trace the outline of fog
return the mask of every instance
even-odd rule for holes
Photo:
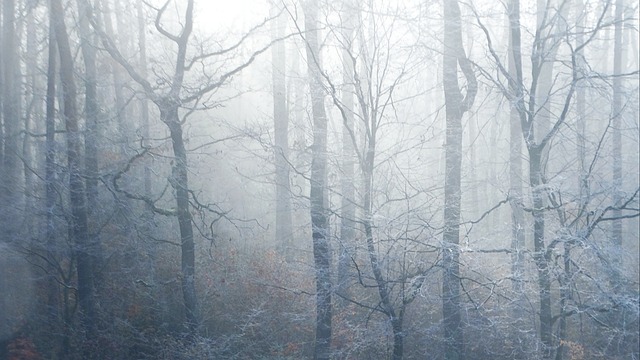
[[[505,1],[327,1],[59,0],[41,1],[9,0],[1,4],[0,99],[0,359],[582,359],[639,358],[640,280],[640,164],[638,4],[632,1]]]

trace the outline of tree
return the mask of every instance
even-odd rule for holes
[[[179,227],[181,255],[181,279],[183,298],[185,309],[185,325],[190,336],[196,335],[200,321],[195,281],[195,245],[191,209],[213,212],[217,217],[215,221],[225,217],[225,213],[216,207],[201,203],[189,186],[187,150],[182,125],[195,110],[208,108],[207,101],[211,94],[220,88],[235,75],[247,67],[261,54],[268,50],[272,44],[283,39],[277,39],[253,52],[248,58],[215,76],[207,73],[207,61],[214,61],[228,55],[239,48],[253,33],[267,23],[268,19],[254,27],[234,44],[228,47],[208,52],[204,50],[192,55],[188,53],[193,31],[194,17],[194,1],[190,0],[185,4],[181,28],[177,33],[173,33],[165,28],[165,14],[172,0],[168,0],[159,8],[153,8],[156,14],[154,21],[155,30],[175,47],[175,55],[169,67],[173,69],[169,77],[156,72],[155,84],[162,84],[158,88],[127,60],[108,33],[104,31],[94,17],[90,23],[98,33],[105,49],[116,62],[125,69],[133,81],[137,83],[147,98],[155,104],[160,114],[160,120],[169,131],[173,154],[172,174],[169,181],[175,193],[175,209],[166,209],[156,205],[158,199],[130,192],[120,186],[119,181],[137,158],[144,156],[145,150],[131,159],[126,167],[112,176],[113,189],[131,199],[142,201],[156,213],[177,218]],[[205,82],[193,84],[187,81],[187,73],[203,67]],[[187,109],[183,114],[182,109]]]
[[[525,286],[526,276],[525,272],[526,232],[525,214],[521,204],[523,200],[523,193],[522,182],[523,177],[522,160],[522,132],[519,113],[515,103],[510,103],[509,115],[509,190],[511,213],[511,269],[514,278],[512,288],[518,299],[514,304],[515,309],[513,316],[521,322],[523,317],[521,313],[525,306]],[[508,30],[509,38],[507,54],[508,58],[508,70],[510,78],[517,78],[516,65],[516,57],[520,58],[520,49],[513,48],[514,42],[510,40],[514,32]],[[511,0],[508,4],[507,14],[511,14],[519,10],[517,2]],[[525,349],[519,355],[525,357],[528,349]],[[506,24],[511,25],[511,20],[508,15]],[[525,347],[528,345],[525,338]]]
[[[314,359],[329,359],[331,355],[332,305],[331,253],[329,239],[329,225],[325,201],[327,189],[326,185],[327,149],[327,117],[324,102],[325,97],[321,66],[321,58],[318,29],[318,3],[314,1],[305,2],[304,12],[305,16],[305,39],[310,89],[312,105],[313,127],[312,161],[310,183],[310,191],[312,236],[316,287],[316,329]]]
[[[116,60],[143,89],[148,97],[156,104],[160,112],[160,119],[168,128],[172,144],[174,160],[172,179],[171,184],[175,191],[176,210],[170,211],[162,211],[156,208],[152,201],[146,197],[139,197],[157,211],[167,215],[176,216],[178,220],[180,236],[181,252],[181,276],[182,288],[185,310],[185,324],[189,334],[195,335],[199,322],[197,295],[195,285],[195,248],[193,235],[192,220],[190,209],[187,153],[184,142],[182,123],[179,112],[183,102],[180,97],[187,65],[186,55],[188,43],[193,27],[193,14],[194,0],[189,0],[184,13],[184,24],[179,34],[175,35],[166,31],[161,23],[163,14],[169,4],[168,0],[157,12],[155,25],[157,30],[174,43],[177,48],[175,59],[175,71],[172,77],[172,81],[167,92],[158,94],[148,81],[126,60],[113,43],[110,37],[100,30],[103,44],[112,57]],[[116,178],[113,185],[117,187]],[[98,27],[94,20],[93,25]]]
[[[639,216],[627,205],[634,201],[637,191],[633,192],[620,204],[607,206],[603,209],[591,210],[599,215],[592,217],[587,209],[595,200],[590,198],[576,211],[571,211],[561,192],[549,184],[550,176],[547,172],[547,156],[554,140],[568,122],[580,81],[592,78],[583,74],[585,65],[579,60],[584,59],[584,51],[600,31],[609,25],[604,21],[609,3],[599,10],[594,24],[583,30],[584,38],[578,44],[556,39],[576,35],[565,29],[551,35],[543,33],[541,28],[534,34],[531,57],[531,85],[526,87],[523,69],[520,12],[519,1],[513,1],[509,8],[510,32],[510,56],[516,67],[511,72],[501,63],[491,42],[491,37],[486,27],[478,20],[480,26],[485,34],[492,59],[496,64],[501,75],[507,79],[508,88],[484,71],[483,75],[501,89],[517,111],[528,155],[531,206],[520,205],[533,217],[533,259],[537,269],[539,338],[542,345],[542,358],[550,358],[555,354],[561,355],[554,338],[553,327],[555,322],[577,313],[565,304],[570,299],[566,292],[569,285],[563,279],[571,278],[573,262],[568,247],[564,254],[564,274],[560,277],[562,309],[558,315],[553,314],[553,287],[556,262],[553,254],[560,245],[575,246],[587,241],[599,223],[613,220],[618,217],[606,215],[615,209],[633,212],[619,217],[626,218]],[[562,97],[551,116],[554,120],[546,132],[539,134],[538,116],[546,104],[537,103],[541,71],[545,62],[549,61],[547,49],[559,42],[563,46],[557,51],[564,50],[566,72],[558,75],[554,89],[548,91]],[[545,227],[548,223],[547,218],[550,211],[557,213],[556,219],[560,228],[555,236],[549,238]],[[578,308],[593,311],[611,311],[615,304],[593,305],[576,304]],[[564,1],[547,16],[555,22],[564,22],[563,12]],[[592,160],[586,180],[591,176],[595,164],[599,159],[602,140],[597,143],[596,154]],[[594,256],[602,258],[601,252],[596,250]],[[546,23],[551,27],[559,25]],[[574,234],[567,237],[566,233]]]
[[[98,156],[100,104],[98,100],[97,81],[97,58],[95,36],[90,27],[89,21],[92,14],[90,0],[76,0],[79,15],[80,44],[84,65],[84,117],[86,129],[84,140],[84,171],[86,191],[86,197],[88,208],[88,218],[95,220],[89,224],[92,233],[90,243],[92,260],[95,274],[98,274],[103,261],[98,228],[99,210],[98,188],[99,176],[99,160]]]
[[[71,219],[70,232],[74,246],[74,256],[77,262],[76,269],[78,281],[78,299],[83,315],[82,319],[89,338],[95,337],[97,321],[94,293],[94,275],[88,226],[88,218],[84,178],[81,166],[82,147],[81,131],[79,127],[78,115],[76,107],[76,92],[73,60],[64,18],[64,11],[60,0],[51,0],[50,15],[55,32],[55,36],[60,60],[60,77],[64,102],[63,116],[66,129],[67,149],[67,159],[69,170],[69,191],[71,210]]]
[[[457,0],[444,0],[444,27],[443,78],[446,110],[445,181],[444,229],[443,238],[443,317],[445,344],[445,359],[465,359],[462,317],[460,301],[459,241],[460,233],[460,216],[462,140],[462,116],[473,104],[477,90],[475,75],[467,58],[462,43],[460,10]],[[467,92],[463,98],[458,82],[458,65],[462,71],[467,81]]]
[[[19,136],[22,113],[21,99],[22,89],[18,32],[16,28],[16,4],[14,0],[4,0],[3,5],[2,20],[2,73],[2,90],[3,97],[2,110],[3,130],[2,134],[3,155],[1,167],[0,184],[2,196],[1,211],[5,214],[4,221],[2,225],[5,230],[4,236],[6,241],[13,242],[18,240],[17,214],[15,209],[20,208],[21,195],[18,189],[20,185],[20,157]]]
[[[381,143],[385,145],[385,126],[404,124],[393,112],[406,100],[412,98],[413,93],[405,94],[401,89],[416,67],[412,51],[411,42],[402,42],[402,27],[395,22],[402,17],[402,10],[394,5],[376,4],[369,2],[367,10],[356,9],[354,4],[346,4],[340,31],[332,31],[340,49],[342,66],[341,80],[334,80],[327,69],[320,70],[328,95],[339,114],[342,132],[343,181],[358,184],[352,188],[342,185],[341,237],[358,234],[357,224],[361,224],[366,270],[359,265],[360,259],[348,237],[342,237],[342,247],[338,266],[340,286],[337,296],[368,311],[382,314],[391,333],[388,348],[392,359],[403,359],[406,333],[404,326],[405,314],[410,304],[415,300],[432,267],[425,265],[429,261],[416,254],[433,252],[433,248],[423,246],[410,214],[416,210],[412,201],[423,193],[411,184],[397,184],[391,172],[398,170],[395,156],[387,153],[390,149],[382,147],[383,159],[379,158]],[[377,297],[371,305],[370,296],[362,294],[368,288],[375,289]],[[357,284],[346,283],[346,271],[356,274]],[[398,193],[381,190],[407,186],[412,190]],[[387,222],[375,220],[386,216],[404,220]],[[345,204],[359,208],[363,214],[356,217],[354,209],[348,209]],[[400,183],[408,181],[406,173],[397,174]],[[406,203],[407,209],[397,209],[395,202]],[[357,29],[357,36],[353,37],[348,29]],[[359,190],[360,198],[356,200],[355,189]],[[356,165],[360,176],[355,176]],[[403,148],[394,155],[408,150]]]
[[[292,219],[290,193],[291,195],[289,169],[289,139],[288,134],[289,118],[286,95],[285,58],[285,45],[284,41],[277,41],[272,48],[272,77],[274,106],[273,110],[274,122],[274,144],[276,196],[276,242],[281,245],[286,258],[290,261],[291,257],[293,235],[292,230]],[[272,40],[283,38],[286,25],[286,17],[278,14],[272,24]]]
[[[623,89],[622,84],[623,79],[622,74],[622,70],[625,66],[624,55],[622,40],[623,35],[622,32],[623,28],[624,0],[615,0],[614,36],[613,77],[612,83],[613,97],[611,106],[613,159],[612,164],[613,202],[617,205],[621,204],[624,200],[621,195],[623,182],[622,169],[622,132],[621,130],[624,111],[622,104]],[[620,272],[622,263],[620,254],[622,247],[622,220],[621,218],[622,212],[619,208],[613,211],[612,216],[619,219],[614,220],[611,225],[611,238],[613,254],[612,259],[615,268],[612,278],[614,289],[620,288]]]
[[[55,35],[52,17],[50,15],[50,22],[48,38],[48,50],[47,77],[45,127],[46,138],[45,143],[45,201],[46,221],[45,244],[48,261],[48,272],[47,305],[50,316],[49,320],[53,322],[57,319],[58,311],[58,286],[55,275],[56,270],[54,265],[55,261],[55,249],[56,247],[54,210],[56,206],[56,182],[55,157],[56,153],[55,128],[55,120],[56,76],[56,63],[57,51]]]
[[[121,153],[125,153],[128,145],[129,134],[127,114],[127,100],[125,94],[125,77],[122,66],[115,62],[111,62],[111,73],[113,77],[113,89],[115,97],[115,118],[117,119],[118,143]],[[104,24],[104,29],[108,37],[112,39],[120,51],[126,56],[129,50],[123,44],[129,44],[125,41],[122,41],[122,27],[118,26],[117,32],[114,28],[112,16],[113,11],[117,14],[116,18],[120,26],[121,20],[124,16],[118,12],[119,4],[118,0],[114,0],[115,8],[112,12],[109,0],[98,0],[96,8],[101,11],[92,15],[96,17],[100,24]]]
[[[343,43],[342,58],[343,83],[341,91],[341,102],[345,110],[342,129],[342,161],[341,168],[342,172],[341,183],[341,206],[340,237],[338,257],[338,291],[344,292],[348,288],[349,274],[349,267],[351,259],[355,255],[354,251],[356,246],[355,242],[356,226],[355,212],[356,208],[355,191],[355,149],[351,134],[354,129],[354,95],[355,91],[354,72],[354,64],[351,57],[355,40],[354,35],[354,24],[357,17],[355,5],[352,1],[345,1],[343,14],[344,18],[344,24],[342,30]]]

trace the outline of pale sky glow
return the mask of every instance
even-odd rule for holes
[[[195,27],[207,33],[212,33],[231,30],[232,32],[236,32],[253,25],[263,20],[269,13],[269,3],[265,0],[234,0],[230,1],[206,0],[196,1],[195,22]]]

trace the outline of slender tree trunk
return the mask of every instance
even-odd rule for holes
[[[345,118],[343,119],[342,134],[342,169],[341,190],[342,194],[341,203],[340,242],[338,264],[338,290],[345,296],[348,289],[350,261],[355,254],[355,230],[356,225],[355,218],[355,151],[351,134],[355,133],[354,124],[354,65],[351,57],[353,49],[352,45],[354,29],[353,24],[355,5],[352,1],[347,1],[344,5],[346,9],[342,33],[345,48],[342,51],[342,68],[343,74],[342,97],[342,103],[345,109]]]
[[[115,16],[116,26],[113,35],[117,41],[120,50],[129,57],[133,57],[132,46],[133,36],[130,35],[134,30],[133,26],[128,24],[132,22],[133,18],[130,7],[131,0],[113,0],[113,11]],[[123,142],[122,148],[126,152],[130,142],[133,137],[131,136],[133,128],[132,108],[129,101],[133,95],[127,83],[126,74],[123,68],[115,64],[117,68],[119,79],[114,77],[114,85],[118,80],[120,83],[120,93],[122,104],[122,108],[118,108],[119,129]]]
[[[161,108],[161,119],[169,128],[172,141],[175,162],[173,168],[172,185],[176,192],[177,213],[181,239],[181,252],[182,288],[185,307],[186,325],[190,334],[196,333],[199,322],[197,298],[195,288],[195,259],[194,242],[189,200],[188,172],[187,155],[184,144],[182,128],[178,114],[178,108],[170,101],[168,106]]]
[[[457,0],[444,0],[444,34],[443,77],[446,117],[445,172],[445,193],[443,247],[443,315],[445,346],[445,358],[449,360],[465,359],[465,355],[461,306],[460,276],[459,261],[459,243],[461,184],[462,136],[462,116],[469,108],[475,98],[476,82],[473,72],[468,64],[462,42],[460,10]],[[468,83],[467,95],[463,98],[458,82],[458,64],[463,71]]]
[[[3,50],[0,54],[0,170],[4,172],[4,121],[4,94],[5,90],[4,73],[4,64],[5,54]],[[4,46],[4,33],[3,28],[0,31],[0,45]],[[0,1],[0,19],[3,19],[3,13],[4,3]],[[3,179],[4,178],[0,177],[0,186],[3,186]]]
[[[139,71],[143,78],[148,78],[146,44],[146,26],[145,15],[143,11],[143,0],[136,0],[137,21],[139,64]],[[145,95],[138,99],[138,108],[142,130],[142,145],[145,149],[150,147],[150,131],[149,102]],[[147,254],[147,268],[150,275],[151,283],[155,283],[156,275],[157,243],[152,241],[145,246]],[[145,209],[141,218],[143,233],[149,237],[152,236],[152,228],[153,210],[146,204]],[[143,170],[143,189],[144,195],[148,198],[152,198],[151,168],[152,164],[146,163]],[[159,292],[159,288],[155,287],[153,290],[155,300],[161,304],[165,305],[163,298]]]
[[[55,160],[56,150],[55,133],[56,65],[57,49],[53,21],[50,21],[48,41],[48,57],[46,103],[46,116],[45,123],[46,129],[45,152],[45,192],[46,226],[45,234],[46,240],[46,251],[49,265],[47,269],[47,305],[50,324],[56,324],[59,317],[59,288],[56,278],[57,269],[54,265],[57,261],[57,246],[55,236],[56,181]]]
[[[91,220],[89,225],[92,233],[90,241],[91,253],[94,270],[94,286],[101,283],[99,275],[103,257],[100,240],[97,229],[100,206],[98,196],[99,163],[98,154],[99,132],[98,124],[99,112],[99,105],[97,91],[96,46],[95,38],[89,24],[89,19],[92,15],[90,0],[77,0],[79,16],[80,41],[85,70],[84,77],[85,96],[84,113],[86,130],[85,135],[85,158],[84,162],[85,166],[88,215]]]
[[[138,27],[138,45],[140,66],[140,72],[143,78],[147,79],[147,69],[146,38],[146,27],[145,18],[142,5],[143,0],[137,0],[136,4]],[[145,96],[140,99],[140,113],[143,137],[143,146],[148,147],[149,145],[150,134],[149,111],[149,103]],[[151,170],[149,166],[145,166],[144,171],[144,195],[150,197],[151,193]]]
[[[553,72],[553,64],[557,47],[553,43],[554,39],[546,40],[547,37],[553,35],[552,27],[553,29],[552,17],[553,5],[550,3],[555,0],[537,0],[537,32],[540,39],[538,40],[541,45],[536,51],[540,52],[533,55],[540,59],[539,68],[533,70],[538,72],[536,95],[536,103],[539,107],[536,117],[536,127],[535,132],[541,136],[545,136],[549,131],[551,124],[551,113],[550,109],[552,80]],[[542,158],[545,160],[547,155]]]
[[[95,335],[97,318],[94,295],[93,272],[88,225],[85,186],[81,165],[82,147],[81,134],[76,107],[76,89],[74,79],[73,59],[66,28],[64,21],[64,11],[60,0],[51,0],[51,15],[54,22],[55,35],[60,59],[60,73],[64,103],[64,109],[63,114],[66,127],[67,147],[67,155],[69,171],[69,185],[71,216],[71,233],[74,244],[74,253],[77,263],[76,267],[78,286],[78,299],[83,315],[83,323],[88,336],[91,340]]]
[[[286,80],[285,73],[286,69],[285,48],[285,41],[278,41],[272,47],[272,77],[273,87],[275,142],[274,147],[276,194],[276,243],[280,246],[287,261],[292,261],[292,245],[293,238],[292,225],[290,177],[289,170],[289,142],[288,131],[289,123],[286,93]],[[286,25],[286,17],[282,14],[273,22],[272,39],[283,38]]]
[[[21,88],[19,43],[16,26],[16,5],[14,0],[4,0],[2,18],[3,34],[2,51],[3,73],[3,99],[2,118],[4,127],[3,150],[4,157],[0,170],[0,210],[3,220],[2,226],[3,230],[2,237],[11,242],[17,240],[20,223],[16,209],[21,207],[21,193],[18,189],[20,185],[19,163],[20,164],[18,140],[21,120]]]
[[[577,119],[576,117],[577,129],[576,140],[579,171],[580,176],[577,184],[580,191],[579,195],[580,207],[584,206],[588,200],[589,196],[588,179],[588,166],[586,158],[586,146],[585,142],[587,134],[587,121],[585,107],[586,103],[585,94],[585,85],[581,83],[576,90],[576,105]],[[585,14],[583,14],[585,6],[583,0],[576,0],[577,31],[576,38],[576,46],[584,42],[584,36],[583,31],[585,28]],[[585,66],[583,58],[579,56],[578,66]]]
[[[363,217],[362,222],[364,226],[367,251],[380,298],[380,306],[383,312],[389,319],[393,333],[393,349],[392,360],[400,360],[403,356],[403,337],[402,326],[404,309],[403,308],[398,312],[395,310],[389,287],[389,282],[384,278],[382,265],[374,242],[373,227],[372,199],[373,193],[373,180],[376,150],[376,137],[377,127],[375,119],[378,118],[374,107],[365,119],[369,123],[365,127],[367,129],[365,156],[362,164],[363,184]]]
[[[311,94],[313,123],[313,136],[310,190],[312,233],[314,261],[316,276],[316,334],[314,354],[314,359],[329,359],[331,355],[332,307],[331,254],[329,240],[329,223],[325,204],[326,192],[326,173],[327,161],[326,157],[327,141],[327,118],[324,105],[324,93],[321,75],[321,60],[317,18],[318,4],[314,2],[309,2],[305,9],[306,50]]]
[[[539,308],[539,327],[540,339],[542,343],[543,358],[547,359],[551,357],[553,349],[552,316],[551,305],[551,276],[549,266],[551,254],[546,251],[545,238],[545,212],[543,199],[545,192],[542,188],[543,183],[542,176],[542,149],[536,145],[530,145],[528,148],[529,158],[530,184],[532,195],[532,202],[533,208],[532,213],[534,221],[534,231],[533,235],[534,245],[534,258],[536,265],[538,274]]]
[[[537,269],[539,292],[539,331],[543,356],[546,360],[551,357],[552,347],[552,328],[551,295],[550,291],[551,283],[548,266],[550,253],[546,252],[545,241],[545,218],[543,197],[545,193],[541,186],[543,182],[542,173],[542,153],[545,147],[535,143],[535,121],[524,112],[524,90],[522,66],[520,18],[520,0],[511,0],[509,12],[511,39],[511,51],[516,77],[510,83],[510,92],[516,107],[519,111],[520,120],[523,136],[526,142],[529,158],[529,183],[531,190],[533,208],[532,212],[534,223],[533,241],[534,245],[534,258]],[[534,69],[536,68],[534,58]]]
[[[512,287],[516,300],[513,305],[512,315],[517,325],[524,325],[524,315],[523,311],[526,305],[525,290],[524,286],[526,278],[525,269],[525,259],[526,241],[525,234],[526,226],[524,217],[523,202],[522,139],[522,132],[519,113],[515,103],[511,103],[509,117],[510,137],[510,152],[509,159],[511,222],[511,265],[513,280]],[[509,72],[512,78],[517,78],[514,55],[513,43],[511,39],[511,32],[509,32],[509,41],[508,60]],[[519,338],[520,332],[514,332],[515,342],[523,344],[523,348],[517,350],[519,358],[525,358],[529,353],[528,339]],[[514,1],[509,2],[509,12],[514,11]]]
[[[622,200],[623,189],[622,166],[622,140],[621,131],[623,115],[622,97],[623,95],[622,76],[615,76],[613,79],[613,96],[611,113],[612,121],[612,141],[613,153],[612,172],[613,194],[613,202],[617,207]],[[622,221],[620,218],[622,214],[621,210],[615,209],[612,213],[612,218],[619,218],[613,221],[611,225],[612,259],[612,268],[613,270],[612,279],[614,291],[619,292],[621,287],[622,251]],[[624,0],[616,0],[615,5],[614,48],[613,71],[614,75],[619,75],[622,73],[625,63],[623,54],[622,41],[624,5]]]
[[[23,168],[25,201],[24,206],[26,217],[25,226],[29,232],[28,237],[33,238],[34,223],[32,214],[34,213],[33,204],[33,198],[34,180],[33,171],[35,162],[33,158],[33,145],[30,133],[31,133],[33,125],[33,119],[42,114],[41,111],[41,100],[36,89],[37,85],[37,74],[38,62],[36,25],[34,17],[32,4],[27,4],[28,8],[26,17],[27,27],[26,77],[28,82],[25,99],[26,109],[24,119],[24,127],[25,133],[22,145],[22,158],[25,165]]]
[[[586,148],[585,144],[586,132],[585,99],[585,90],[584,85],[578,84],[576,91],[576,152],[578,160],[578,170],[579,176],[578,180],[579,198],[578,208],[583,209],[587,202],[589,197],[588,176],[586,160]],[[564,269],[561,277],[560,300],[560,309],[561,313],[568,311],[566,308],[572,296],[571,285],[572,272],[571,265],[571,246],[569,242],[564,242],[563,247],[563,263]],[[564,345],[568,337],[569,332],[568,325],[568,320],[566,316],[561,316],[559,320],[558,331],[558,336],[559,342],[555,360],[562,360],[568,348]],[[581,0],[577,0],[575,5],[576,33],[576,47],[584,42],[584,2]],[[585,65],[582,57],[579,57],[578,66],[581,67]]]
[[[293,147],[296,159],[294,163],[297,169],[303,168],[306,162],[304,158],[307,152],[306,137],[306,123],[304,120],[304,111],[305,105],[303,100],[306,89],[306,85],[300,63],[300,55],[297,50],[291,52],[292,65],[294,76],[290,77],[290,85],[288,90],[293,93],[293,119],[292,124],[294,127],[294,143]],[[302,176],[296,173],[295,178],[295,195],[300,197],[306,194],[306,179]],[[298,219],[295,226],[297,228],[303,224],[307,224],[308,220],[301,218],[300,209],[302,208],[298,206],[296,210],[295,219]]]
[[[90,5],[86,2],[90,0],[77,0],[79,12],[79,22],[81,46],[85,69],[84,79],[85,93],[85,105],[84,113],[86,125],[85,146],[85,162],[87,178],[86,183],[88,204],[90,209],[91,215],[95,215],[92,210],[97,209],[98,205],[98,150],[97,146],[98,136],[98,125],[99,105],[97,97],[96,47],[89,25],[89,19],[92,15]]]
[[[118,133],[119,137],[118,142],[119,149],[123,153],[126,151],[128,132],[125,114],[125,110],[124,79],[123,68],[115,61],[111,61],[112,68],[115,102],[115,111],[118,127]],[[107,35],[117,43],[119,44],[118,37],[114,29],[111,11],[108,0],[99,0],[101,4],[102,15],[104,19],[104,25]]]

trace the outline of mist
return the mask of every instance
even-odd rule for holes
[[[640,163],[638,3],[631,1],[548,0],[495,2],[459,0],[427,1],[284,1],[244,0],[224,3],[188,0],[5,0],[0,9],[0,359],[627,359],[640,357]]]

